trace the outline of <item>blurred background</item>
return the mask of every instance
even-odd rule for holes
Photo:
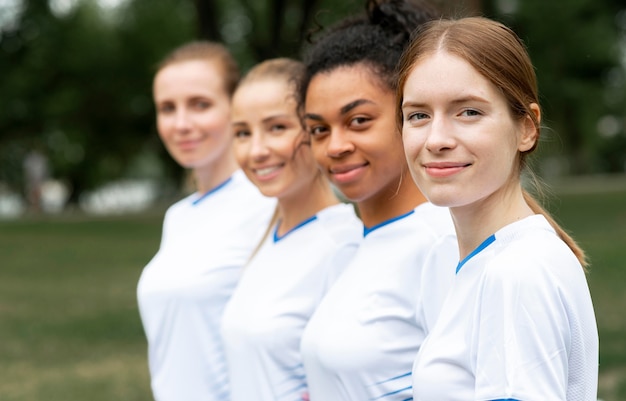
[[[143,332],[136,311],[135,288],[139,273],[158,247],[164,207],[182,195],[185,173],[168,157],[157,136],[150,88],[156,62],[175,46],[192,39],[203,38],[225,42],[245,70],[262,59],[279,56],[298,57],[309,33],[363,7],[363,0],[0,0],[0,340],[0,400],[150,400]],[[510,24],[528,45],[538,76],[545,125],[533,170],[549,185],[548,206],[591,254],[592,266],[589,277],[601,335],[600,396],[611,401],[626,400],[626,272],[626,72],[626,3],[622,0],[433,0],[450,16],[482,14]]]
[[[361,9],[363,1],[347,0],[158,0],[0,0],[0,215],[18,215],[30,210],[54,212],[77,207],[90,212],[108,212],[141,209],[180,186],[181,172],[166,156],[156,135],[150,85],[156,62],[171,48],[195,37],[222,41],[230,47],[245,70],[259,60],[276,56],[298,57],[307,34],[318,24],[325,25],[346,14]],[[511,24],[528,45],[537,70],[545,117],[542,150],[535,168],[545,178],[578,175],[621,173],[626,169],[626,5],[623,0],[571,0],[559,2],[536,0],[488,0],[452,1],[439,0],[440,7],[450,15],[483,14]],[[41,196],[31,187],[41,185]]]

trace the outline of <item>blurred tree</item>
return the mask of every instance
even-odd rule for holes
[[[0,5],[0,180],[17,189],[22,187],[22,160],[31,148],[42,149],[50,159],[53,176],[65,178],[72,184],[74,201],[84,191],[112,179],[131,175],[139,157],[156,154],[164,163],[166,176],[175,181],[181,177],[180,169],[165,154],[155,132],[153,107],[150,93],[154,64],[173,47],[194,38],[205,38],[222,41],[228,45],[245,69],[265,58],[280,56],[298,57],[307,34],[318,25],[326,26],[345,15],[363,9],[364,0],[162,0],[158,1],[124,0],[115,8],[102,7],[100,0],[59,1],[55,0],[8,0]],[[494,17],[512,25],[528,45],[538,71],[546,124],[560,139],[549,142],[551,153],[570,157],[573,172],[623,171],[626,157],[626,80],[625,76],[626,16],[623,0],[570,0],[567,4],[540,0],[434,0],[451,16],[483,14]]]
[[[194,0],[198,18],[198,32],[200,37],[227,43],[245,69],[262,60],[281,56],[298,58],[303,43],[306,39],[308,33],[318,25],[326,25],[350,13],[364,8],[364,1],[356,0],[268,0],[264,1],[252,0]]]
[[[543,124],[549,128],[542,133],[547,141],[548,154],[556,155],[563,163],[565,172],[575,174],[624,171],[626,159],[626,124],[614,124],[610,133],[603,132],[601,121],[606,116],[621,116],[622,121],[626,116],[626,81],[624,77],[626,65],[624,57],[626,48],[626,7],[622,0],[571,0],[566,3],[540,0],[500,0],[493,2],[491,9],[502,20],[511,25],[526,43],[537,71],[542,105],[544,112]]]
[[[0,108],[0,179],[17,189],[22,185],[21,160],[32,146],[43,148],[51,162],[54,176],[66,179],[73,190],[73,201],[83,192],[109,180],[127,175],[128,164],[145,148],[161,150],[153,129],[153,114],[150,96],[151,77],[155,60],[175,45],[194,37],[194,10],[178,0],[164,0],[150,4],[141,1],[130,2],[116,10],[101,8],[96,1],[83,0],[61,15],[54,15],[47,0],[32,0],[25,3],[16,23],[2,30],[0,41],[2,78],[0,85],[4,106]]]

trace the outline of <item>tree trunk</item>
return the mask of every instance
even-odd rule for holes
[[[223,40],[219,28],[219,11],[215,0],[194,0],[194,4],[197,11],[198,25],[198,38],[220,42]]]

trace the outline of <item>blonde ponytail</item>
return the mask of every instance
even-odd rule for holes
[[[270,234],[271,234],[272,230],[278,221],[279,213],[278,207],[277,205],[268,225],[262,237],[259,242],[256,246],[248,259],[247,264],[251,261],[258,252]]]

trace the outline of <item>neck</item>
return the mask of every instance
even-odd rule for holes
[[[450,208],[456,231],[459,245],[460,261],[480,245],[484,240],[505,226],[534,214],[523,198],[521,187],[518,182],[517,184],[497,192],[482,200],[466,206]]]
[[[230,152],[226,152],[226,154],[221,158],[209,164],[199,167],[193,169],[193,174],[197,190],[201,195],[209,191],[225,181],[237,170],[238,166],[233,156]]]
[[[390,219],[409,212],[421,204],[427,202],[426,199],[408,174],[404,173],[396,180],[386,188],[380,191],[375,195],[365,200],[358,202],[358,208],[361,219],[366,227],[372,227],[382,223]]]
[[[278,199],[278,215],[280,220],[280,224],[278,228],[278,234],[283,235],[296,226],[325,208],[339,203],[339,201],[326,181],[317,177],[312,185],[304,185],[302,189],[293,194]]]

